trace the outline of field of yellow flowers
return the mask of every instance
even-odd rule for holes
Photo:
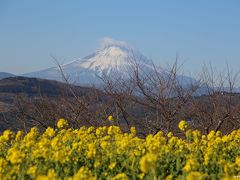
[[[240,175],[240,130],[234,130],[231,134],[222,136],[220,132],[211,132],[207,135],[203,135],[197,130],[192,130],[188,128],[188,124],[184,121],[179,122],[179,127],[185,134],[185,138],[174,137],[172,133],[169,133],[165,136],[161,131],[154,135],[150,134],[145,138],[140,138],[136,136],[136,131],[133,126],[130,133],[123,133],[120,128],[116,126],[102,127],[94,128],[94,127],[75,129],[69,128],[67,120],[61,119],[57,123],[57,129],[48,127],[44,133],[39,133],[38,128],[32,128],[30,132],[24,135],[21,131],[14,133],[8,130],[4,131],[0,139],[0,179],[47,179],[51,180],[58,179],[74,180],[87,179],[111,179],[115,180],[132,179],[232,179],[238,179]]]

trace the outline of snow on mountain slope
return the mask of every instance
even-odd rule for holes
[[[65,64],[62,64],[61,67],[66,77],[69,78],[71,83],[79,84],[84,85],[91,85],[93,84],[98,85],[102,82],[99,77],[107,76],[114,77],[112,78],[121,76],[122,78],[127,79],[132,71],[134,67],[138,66],[140,70],[149,73],[154,73],[154,68],[152,62],[138,51],[131,47],[126,42],[118,41],[114,40],[110,38],[104,38],[101,44],[101,48],[95,52],[83,58],[75,60]],[[63,79],[60,71],[58,67],[54,67],[43,70],[22,75],[23,76],[54,80],[62,81]],[[181,84],[187,87],[190,84],[196,82],[193,78],[179,75],[177,79]],[[158,72],[162,73],[164,77],[168,78],[168,71],[165,70],[159,67],[157,67]]]
[[[150,60],[149,60],[139,52],[131,47],[126,43],[120,41],[116,41],[109,38],[105,38],[102,43],[102,47],[95,52],[83,58],[75,60],[71,62],[61,65],[63,71],[66,76],[71,78],[75,83],[86,84],[91,83],[95,83],[99,82],[99,77],[106,75],[116,75],[116,74],[120,75],[125,76],[129,70],[133,65],[133,63],[136,63],[143,68],[148,69],[152,68]],[[41,78],[59,80],[61,81],[62,79],[60,71],[58,67],[53,67],[40,71],[24,74],[24,76]]]

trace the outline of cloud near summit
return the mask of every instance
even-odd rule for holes
[[[105,38],[101,38],[100,41],[100,49],[102,49],[106,47],[113,46],[119,46],[131,48],[131,47],[127,42],[123,41],[116,40],[109,37],[103,37]]]

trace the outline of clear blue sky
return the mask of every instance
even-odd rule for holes
[[[66,62],[87,55],[95,50],[98,46],[98,40],[103,37],[110,37],[119,40],[126,41],[139,50],[148,57],[153,59],[155,62],[164,64],[173,62],[177,52],[180,57],[180,61],[184,63],[184,69],[188,72],[199,71],[204,63],[211,63],[215,67],[219,69],[226,67],[226,63],[235,70],[240,70],[240,0],[203,0],[199,1],[189,0],[118,0],[47,0],[0,0],[0,71],[6,71],[14,73],[23,73],[43,69],[54,65],[51,55],[57,57],[60,62]]]

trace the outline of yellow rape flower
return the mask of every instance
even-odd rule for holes
[[[96,153],[96,149],[95,144],[92,143],[88,145],[87,158],[89,158],[90,159],[95,157]]]
[[[200,140],[201,135],[200,131],[196,130],[195,129],[192,133],[195,144],[196,142],[197,144]]]
[[[53,137],[55,134],[55,130],[53,128],[49,127],[45,130],[45,135],[47,135],[49,137]]]
[[[36,180],[57,180],[58,179],[56,174],[54,170],[53,169],[49,169],[51,170],[48,170],[48,174],[46,175],[41,175],[37,176]]]
[[[236,158],[235,163],[239,168],[240,166],[240,156],[239,156],[237,157]]]
[[[95,161],[94,164],[94,168],[97,168],[101,166],[101,165],[100,161]]]
[[[172,175],[168,175],[166,178],[166,180],[172,180],[173,178],[173,176]]]
[[[109,116],[108,116],[107,120],[108,118],[108,121],[112,122],[114,119],[112,115],[111,115]]]
[[[96,180],[96,177],[93,176],[91,172],[88,168],[83,166],[83,167],[80,168],[78,172],[74,175],[73,180]]]
[[[87,131],[90,135],[93,131],[94,133],[94,129],[96,129],[92,126],[88,128]]]
[[[191,172],[187,175],[186,180],[203,180],[207,178],[207,175],[206,174],[202,174],[201,172],[192,171],[194,172]]]
[[[108,167],[111,171],[112,170],[115,168],[116,164],[116,162],[112,162]]]
[[[52,158],[56,161],[63,162],[65,162],[67,157],[66,156],[63,150],[57,150],[59,151],[55,151]]]
[[[5,130],[3,133],[2,137],[7,141],[9,141],[12,137],[13,139],[14,133],[9,130]]]
[[[57,125],[58,128],[64,128],[68,126],[68,122],[64,119],[62,118],[58,120]]]
[[[109,145],[109,143],[105,141],[102,141],[100,144],[101,148],[103,149],[107,149],[107,148]]]
[[[137,132],[135,127],[131,127],[130,130],[131,134],[135,136]]]
[[[15,148],[10,148],[8,151],[8,155],[7,157],[9,161],[13,164],[17,164],[22,162],[25,156],[26,155],[19,150]]]
[[[181,120],[178,125],[178,126],[181,131],[185,131],[188,127],[188,123],[184,120]]]
[[[36,166],[32,166],[27,170],[27,174],[32,176],[35,177],[36,176],[37,168]]]
[[[145,174],[143,173],[141,173],[137,176],[141,179],[143,179],[145,176]]]
[[[120,173],[118,174],[111,179],[113,180],[128,180],[129,179],[127,175],[124,173]]]
[[[170,131],[167,135],[168,138],[171,138],[173,135],[172,131],[171,133]]]
[[[155,164],[157,160],[157,158],[154,154],[150,153],[147,154],[141,158],[140,163],[140,168],[142,172],[147,173],[155,168]]]
[[[24,137],[24,139],[27,143],[31,141],[32,140],[34,140],[38,137],[39,133],[38,129],[36,127],[32,127],[34,128],[31,128],[30,132]]]
[[[195,158],[192,158],[188,159],[183,169],[187,172],[197,169],[198,162],[197,162]]]
[[[0,174],[4,173],[6,170],[7,162],[4,158],[0,158]]]
[[[211,132],[207,135],[208,139],[209,140],[213,139],[215,136],[215,131],[209,131]]]
[[[23,134],[23,132],[22,131],[18,131],[16,135],[15,140],[18,141],[22,138]]]

